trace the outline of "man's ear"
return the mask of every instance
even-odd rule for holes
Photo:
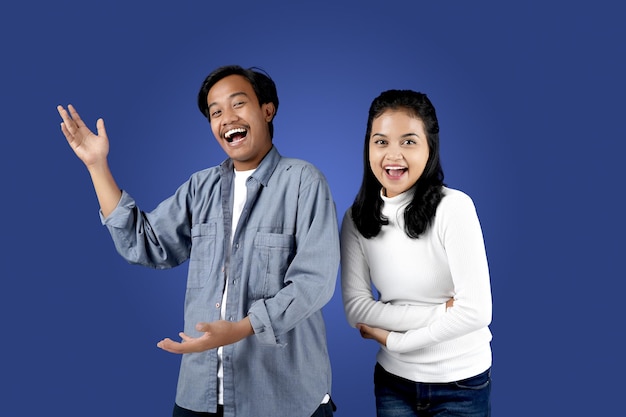
[[[266,122],[271,122],[276,112],[276,109],[273,103],[269,102],[262,105],[262,110],[264,113]]]

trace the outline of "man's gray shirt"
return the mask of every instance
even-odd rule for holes
[[[336,210],[327,181],[319,170],[306,161],[282,157],[274,146],[247,181],[247,200],[230,246],[233,198],[233,166],[230,158],[217,166],[193,174],[175,193],[150,212],[142,212],[125,190],[117,207],[103,222],[110,232],[118,252],[129,262],[160,269],[173,267],[189,260],[183,331],[194,338],[202,335],[194,329],[197,323],[219,320],[225,279],[229,279],[225,320],[238,321],[249,315],[255,335],[223,348],[224,383],[224,416],[229,417],[308,417],[316,410],[325,394],[331,392],[331,373],[322,308],[333,296],[339,265],[339,237]],[[183,355],[176,398],[178,406],[197,411],[215,412],[217,404],[217,348],[204,352]]]

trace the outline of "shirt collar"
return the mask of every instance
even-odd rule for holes
[[[272,174],[276,168],[279,162],[282,157],[275,146],[273,144],[271,148],[259,165],[251,176],[261,184],[266,187]],[[224,177],[229,177],[233,175],[234,168],[232,159],[228,158],[220,164],[220,174]]]

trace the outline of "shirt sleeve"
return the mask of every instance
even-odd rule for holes
[[[188,182],[178,189],[175,194],[161,203],[151,213],[146,213],[138,208],[134,199],[124,189],[118,205],[108,217],[104,218],[100,211],[101,221],[108,229],[119,254],[130,263],[137,264],[158,269],[170,268],[180,264],[188,259],[191,246],[190,225],[187,196]]]
[[[433,306],[394,305],[376,300],[374,296],[369,270],[368,263],[361,244],[363,237],[358,231],[351,217],[349,209],[344,216],[341,228],[341,285],[345,313],[350,326],[355,327],[357,323],[363,323],[370,326],[395,331],[404,331],[424,327],[433,322],[436,318],[445,313],[445,303]]]
[[[441,201],[434,227],[441,238],[447,255],[455,291],[454,305],[436,320],[426,327],[408,331],[404,333],[392,332],[387,339],[387,347],[390,351],[403,353],[457,338],[490,325],[492,314],[492,305],[489,270],[482,231],[473,201],[466,195],[459,192]]]
[[[300,171],[301,188],[298,199],[296,231],[296,252],[286,271],[284,281],[286,285],[272,297],[255,301],[249,311],[250,320],[256,336],[264,343],[279,344],[281,335],[287,333],[301,322],[320,310],[331,298],[334,292],[339,265],[339,239],[338,224],[335,206],[328,184],[321,174],[312,168]]]

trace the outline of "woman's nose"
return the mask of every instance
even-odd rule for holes
[[[386,156],[387,159],[391,161],[397,161],[403,159],[402,153],[398,150],[389,150],[389,151]]]

